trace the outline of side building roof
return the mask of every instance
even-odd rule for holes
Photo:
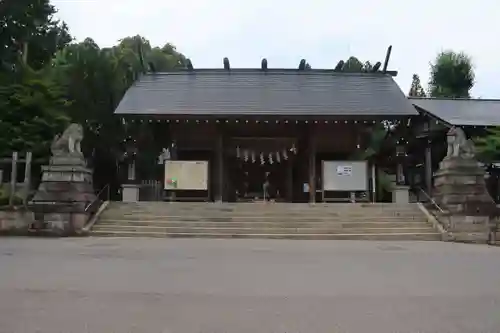
[[[128,90],[115,111],[115,114],[128,115],[177,115],[248,116],[405,116],[418,114],[394,80],[391,75],[380,73],[342,73],[326,70],[271,69],[266,70],[254,69],[196,69],[192,71],[184,70],[175,72],[147,74],[140,77]]]
[[[463,99],[429,98],[417,98],[409,97],[410,102],[421,110],[430,114],[451,125],[458,126],[500,126],[500,100],[476,99]]]

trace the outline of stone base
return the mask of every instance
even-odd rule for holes
[[[444,240],[450,241],[480,243],[484,244],[488,243],[490,232],[490,218],[486,216],[465,216],[456,214],[458,215],[442,216],[442,221],[443,225],[447,231],[447,236]]]
[[[58,165],[65,166],[86,166],[86,162],[84,158],[78,154],[74,155],[68,155],[70,154],[66,155],[60,156],[55,156],[51,157],[50,162],[49,164],[54,166]]]
[[[395,186],[392,192],[392,201],[393,203],[402,204],[408,204],[409,202],[409,187],[407,186]]]
[[[81,156],[66,155],[52,157],[50,165],[42,167],[42,180],[37,192],[30,203],[30,207],[34,213],[36,221],[33,229],[46,235],[57,236],[73,236],[80,235],[92,212],[86,211],[88,206],[92,204],[96,199],[92,183],[92,170],[86,167],[85,162]]]
[[[462,242],[487,243],[490,235],[490,215],[494,216],[496,207],[494,202],[488,192],[485,183],[485,171],[474,158],[452,157],[447,157],[440,162],[440,169],[435,173],[433,194],[437,203],[447,211],[448,216],[442,216],[442,222],[447,232],[448,240]]]
[[[489,242],[489,233],[487,232],[449,232],[446,241],[457,242],[471,243],[482,244],[488,244]]]
[[[33,222],[33,214],[28,211],[0,211],[0,235],[28,235],[30,226]]]
[[[83,234],[82,230],[86,223],[90,215],[86,213],[49,213],[42,215],[40,220],[35,223],[35,231],[42,233],[45,235],[61,237],[74,236],[82,235]]]
[[[140,186],[136,184],[123,184],[122,187],[122,201],[125,202],[138,202],[139,200],[139,190]]]

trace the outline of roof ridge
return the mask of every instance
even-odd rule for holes
[[[486,99],[480,98],[462,98],[442,97],[425,97],[407,96],[408,99],[413,100],[424,100],[445,101],[469,101],[478,102],[483,101],[488,102],[500,102],[500,99],[489,99],[491,98]]]
[[[312,75],[320,74],[324,75],[367,76],[396,76],[398,71],[388,71],[385,73],[381,71],[375,72],[344,72],[336,71],[333,69],[320,69],[300,70],[293,68],[274,68],[265,70],[258,68],[235,68],[228,70],[221,68],[201,68],[192,70],[184,69],[162,72],[149,72],[143,75],[150,76],[177,75],[194,74],[254,74],[258,73],[265,74],[269,74]]]

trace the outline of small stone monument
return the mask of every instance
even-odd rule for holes
[[[78,124],[71,124],[62,134],[55,137],[51,146],[52,156],[48,165],[42,167],[42,180],[37,191],[30,204],[35,217],[35,229],[56,236],[70,236],[80,234],[83,227],[92,213],[87,209],[96,198],[92,183],[92,170],[87,168],[80,144],[83,138],[83,127]]]
[[[497,210],[495,203],[488,193],[485,183],[485,171],[479,164],[475,157],[475,148],[473,142],[467,139],[462,129],[453,127],[447,134],[447,140],[448,148],[446,157],[440,162],[439,169],[434,176],[434,197],[436,201],[446,213],[442,221],[448,232],[449,240],[484,243],[489,240],[490,222],[492,223]]]

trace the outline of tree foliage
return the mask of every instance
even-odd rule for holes
[[[474,72],[472,62],[469,56],[463,53],[457,53],[453,51],[446,51],[438,54],[433,65],[431,63],[431,69],[429,87],[431,97],[463,98],[470,98],[470,91],[474,84]]]
[[[48,63],[56,51],[61,49],[71,41],[71,37],[68,31],[66,24],[55,20],[53,16],[56,12],[55,8],[50,4],[49,0],[16,0],[14,1],[2,1],[0,4],[0,27],[2,27],[0,34],[0,59],[4,70],[7,68],[13,69],[18,63],[19,57],[25,56],[28,65],[35,69],[40,69]]]
[[[117,132],[121,126],[117,117],[113,117],[114,110],[129,87],[142,73],[150,71],[168,71],[184,67],[186,62],[185,56],[177,52],[173,44],[167,44],[162,47],[151,47],[150,42],[142,36],[125,37],[114,47],[101,49],[92,39],[88,38],[81,43],[71,44],[56,54],[51,70],[52,76],[65,90],[67,98],[73,102],[70,111],[70,115],[73,120],[83,124],[86,129],[88,146],[93,147],[97,146],[97,141],[105,139],[108,143],[121,139]]]
[[[15,151],[31,151],[38,156],[43,156],[48,153],[54,134],[64,129],[70,119],[64,114],[70,104],[62,97],[62,91],[50,80],[39,77],[26,75],[21,82],[0,87],[0,114],[2,115],[0,123],[0,153]]]
[[[3,46],[0,50],[0,114],[0,155],[10,154],[12,150],[23,151],[29,150],[36,154],[46,153],[54,134],[61,130],[68,121],[67,108],[69,104],[65,98],[62,90],[47,74],[46,68],[54,53],[66,44],[71,39],[64,24],[54,20],[52,16],[55,12],[54,7],[50,5],[48,0],[31,1],[27,0],[1,2],[0,23],[2,29],[0,33],[0,42]]]
[[[421,84],[419,76],[417,74],[413,74],[411,86],[409,93],[409,96],[412,97],[426,97],[425,91],[424,90]]]
[[[500,127],[494,127],[496,128],[489,129],[487,135],[480,137],[474,138],[474,142],[476,146],[477,155],[478,159],[485,163],[489,163],[496,162],[500,161]]]
[[[94,152],[94,147],[106,151],[100,155],[114,157],[113,148],[116,142],[121,140],[121,125],[118,118],[113,116],[114,110],[128,87],[143,73],[150,71],[167,71],[185,67],[187,60],[185,56],[176,50],[173,44],[168,43],[160,47],[152,47],[147,39],[139,35],[124,38],[116,45],[110,48],[100,48],[90,37],[80,43],[70,43],[71,39],[66,25],[54,19],[55,8],[46,0],[18,0],[0,2],[0,43],[5,46],[0,49],[0,84],[1,88],[0,97],[0,155],[10,154],[11,150],[31,150],[35,152],[47,152],[47,143],[70,121],[81,123],[85,129],[84,149],[87,155]]]

